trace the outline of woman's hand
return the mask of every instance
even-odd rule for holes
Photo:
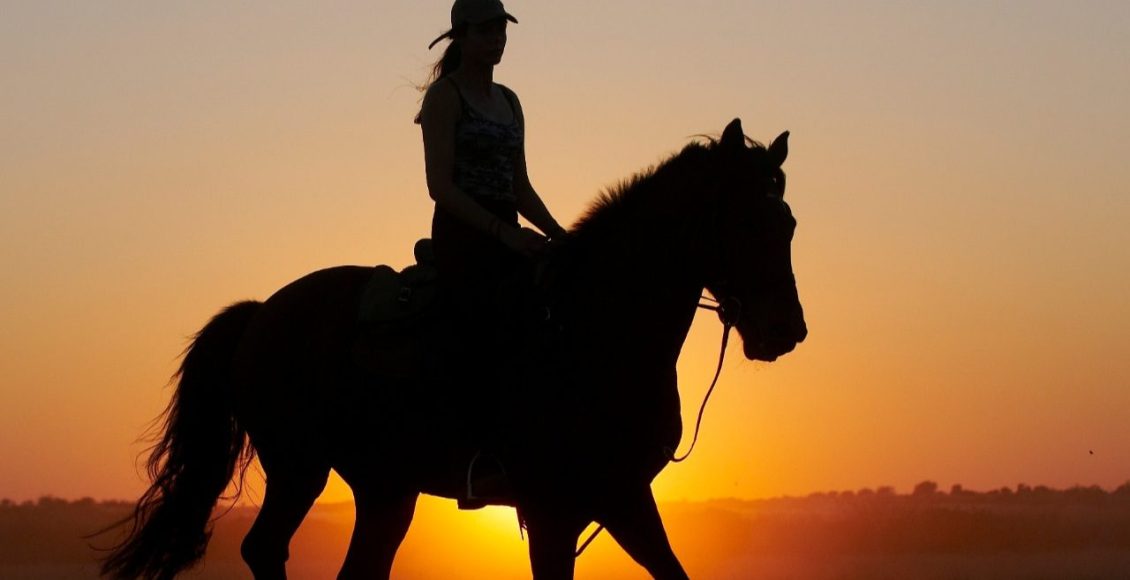
[[[499,234],[499,238],[502,243],[512,250],[526,257],[531,257],[539,253],[544,247],[546,242],[546,238],[534,230],[524,227],[517,228],[513,227],[503,227]]]
[[[547,232],[547,238],[550,243],[563,241],[568,235],[568,231],[554,222],[553,227],[545,231]]]

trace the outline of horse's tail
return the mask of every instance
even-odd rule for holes
[[[162,428],[160,438],[151,449],[147,464],[151,485],[139,500],[132,515],[118,524],[133,524],[130,533],[103,562],[102,574],[118,578],[170,578],[193,565],[202,558],[211,533],[211,518],[214,507],[238,468],[239,478],[235,496],[240,494],[244,472],[255,454],[243,429],[234,419],[231,383],[232,363],[237,346],[253,316],[260,310],[261,302],[247,301],[231,305],[213,318],[196,336],[183,355],[182,363],[174,378],[180,377],[175,393],[160,419]]]

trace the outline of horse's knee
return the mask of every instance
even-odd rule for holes
[[[277,538],[272,538],[259,531],[253,526],[241,544],[240,553],[243,560],[253,574],[256,580],[275,579],[286,579],[285,564],[289,557],[288,545],[286,541],[279,542]]]

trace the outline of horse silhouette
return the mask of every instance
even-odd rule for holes
[[[787,131],[767,148],[748,139],[735,119],[718,139],[692,142],[677,154],[602,195],[549,259],[549,295],[559,327],[522,343],[533,345],[517,387],[498,397],[513,494],[511,499],[528,531],[532,572],[536,579],[572,578],[578,536],[592,521],[604,526],[628,554],[657,578],[687,577],[669,544],[649,485],[671,459],[683,433],[675,365],[704,288],[726,306],[748,359],[770,361],[790,351],[808,334],[791,267],[791,240],[796,223],[784,199]],[[210,535],[210,520],[219,497],[257,453],[267,479],[262,506],[242,545],[241,555],[257,579],[284,578],[290,539],[324,487],[331,469],[338,471],[355,495],[356,523],[340,578],[387,578],[421,492],[456,499],[463,493],[450,465],[468,459],[474,448],[460,435],[469,420],[460,401],[468,388],[456,377],[387,379],[358,367],[352,354],[357,335],[357,303],[373,268],[342,266],[314,272],[288,285],[263,302],[238,302],[219,313],[198,333],[183,357],[177,389],[164,415],[163,433],[148,461],[152,484],[137,503],[130,535],[104,562],[103,574],[119,577],[169,578],[201,560]]]

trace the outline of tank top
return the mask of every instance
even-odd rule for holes
[[[456,125],[453,181],[459,189],[479,202],[515,204],[518,199],[513,187],[516,155],[522,150],[523,132],[519,123],[513,96],[507,88],[500,86],[511,108],[513,119],[508,123],[500,123],[484,116],[473,108],[465,98],[458,85],[451,79],[452,84],[460,97],[462,113]]]

